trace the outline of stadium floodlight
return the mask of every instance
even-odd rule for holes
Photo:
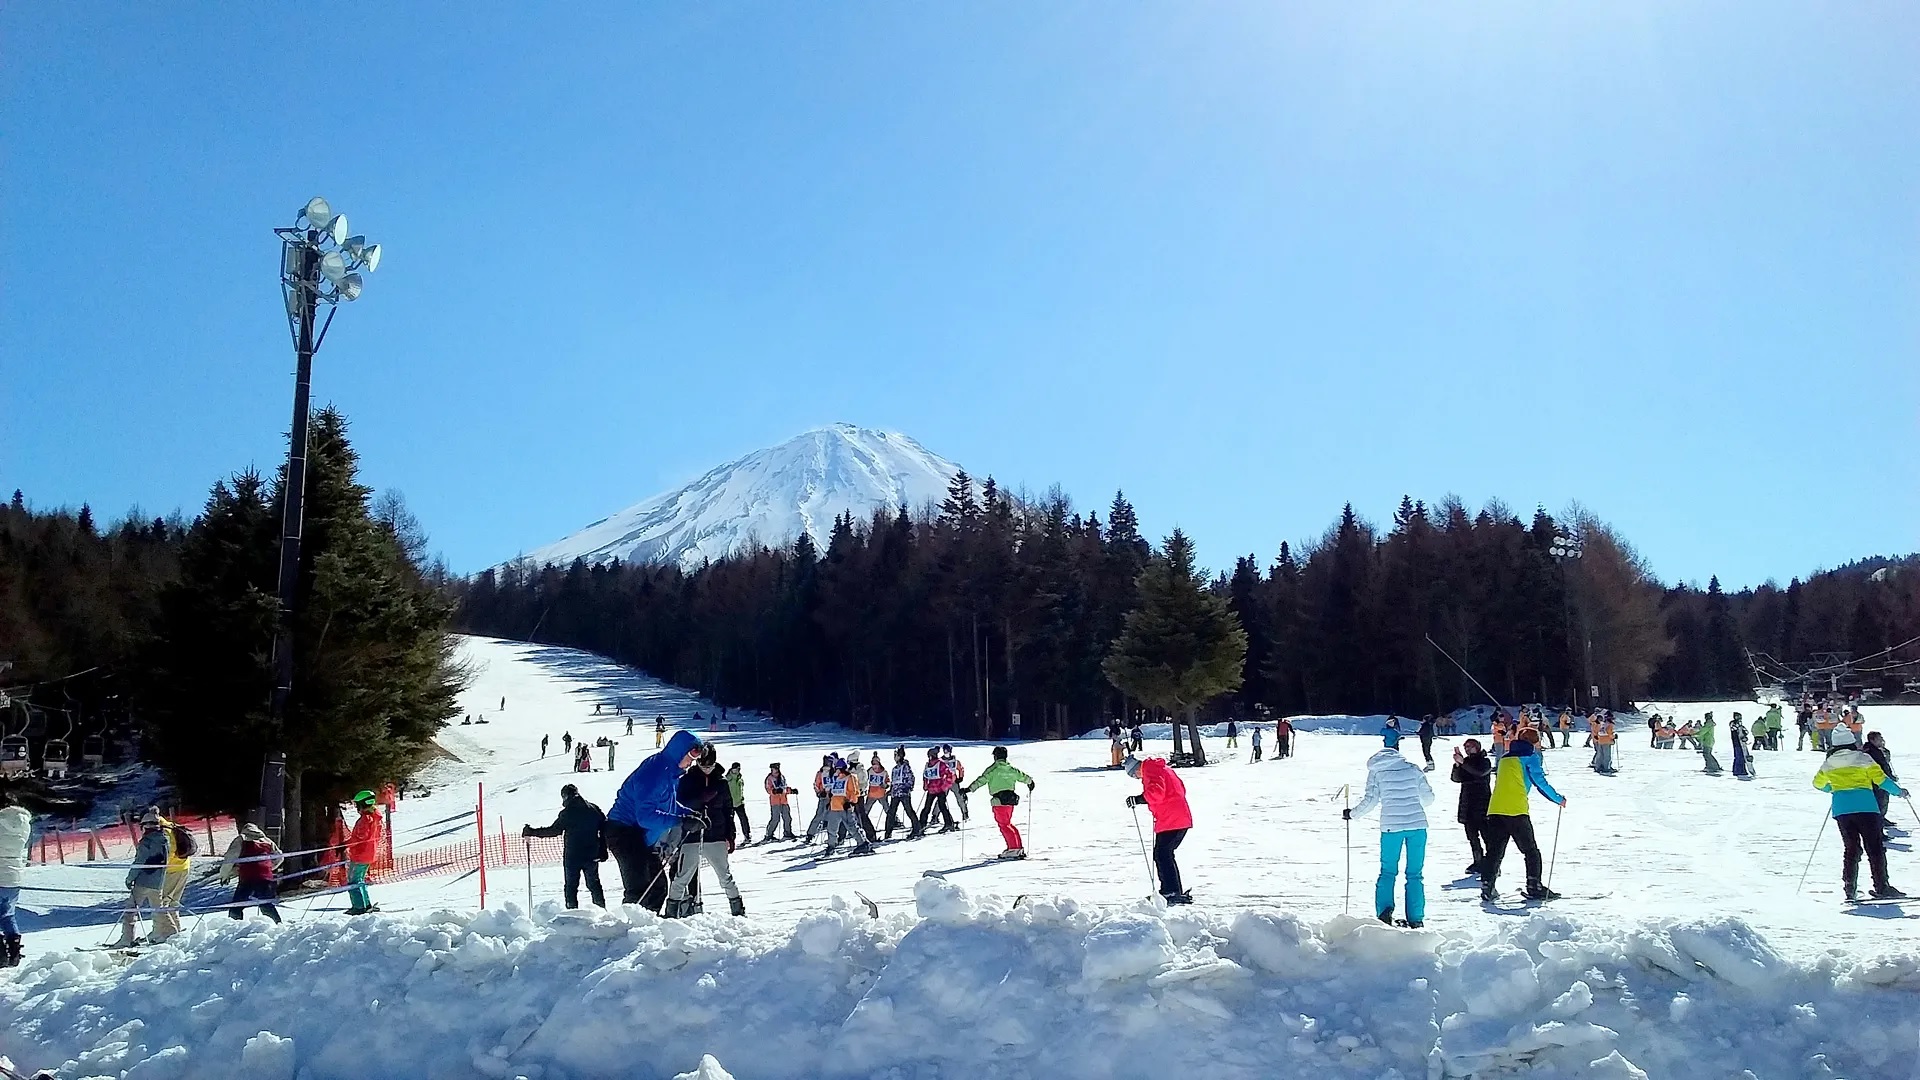
[[[364,272],[374,271],[380,260],[381,248],[350,232],[346,215],[335,212],[328,200],[315,196],[302,206],[292,226],[274,230],[282,242],[281,282],[297,360],[292,427],[285,479],[278,584],[278,616],[272,651],[273,687],[269,704],[272,730],[282,731],[292,690],[294,642],[307,465],[312,360],[324,338],[341,301],[355,301],[364,291]],[[286,753],[281,746],[269,745],[264,755],[260,783],[260,823],[275,840],[283,838],[286,819]],[[323,304],[329,310],[323,323],[316,318]]]

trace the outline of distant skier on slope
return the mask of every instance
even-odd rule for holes
[[[625,734],[632,737],[634,729],[634,717],[630,715],[626,717]]]
[[[889,773],[886,806],[885,838],[891,841],[895,828],[906,828],[911,835],[920,832],[920,820],[914,811],[913,798],[917,777],[917,772],[908,760],[905,746],[898,746],[894,752],[894,764]],[[901,814],[904,814],[905,824],[901,824]]]
[[[744,777],[739,763],[730,763],[726,771],[725,778],[729,789],[732,808],[732,814],[738,823],[737,844],[742,847],[751,845],[752,828],[746,810],[744,790]]]
[[[376,804],[376,795],[370,790],[362,790],[355,795],[353,801],[359,814],[348,840],[346,856],[349,863],[348,890],[350,905],[346,913],[351,916],[365,914],[378,909],[371,900],[366,881],[373,862],[377,859],[385,829],[385,823]]]
[[[550,736],[543,734],[540,744],[540,756],[543,760],[547,756]]]
[[[966,778],[966,771],[950,744],[944,744],[941,748],[941,760],[948,768],[952,774],[953,792],[959,808],[960,819],[963,823],[969,819],[969,805],[966,788],[962,786]]]
[[[1743,722],[1742,713],[1734,712],[1729,727],[1729,742],[1732,748],[1733,762],[1733,775],[1737,778],[1751,778],[1755,775],[1750,766],[1749,741],[1749,733]]]
[[[656,748],[662,748],[666,736],[667,726],[664,716],[657,716],[655,722]]]
[[[1435,763],[1432,752],[1432,748],[1436,733],[1436,717],[1432,714],[1425,714],[1419,724],[1418,735],[1424,759],[1424,771],[1434,771]]]
[[[829,805],[826,828],[826,844],[821,857],[831,856],[842,837],[851,834],[855,843],[854,854],[871,854],[872,847],[858,819],[858,805],[864,775],[857,775],[852,764],[844,760],[836,760],[825,781]]]
[[[1235,719],[1230,718],[1227,723],[1226,728],[1226,744],[1228,748],[1237,748],[1239,731],[1238,725]]]
[[[563,752],[571,753],[573,742],[570,732],[563,732],[563,736],[562,740],[563,746]]]
[[[1275,722],[1275,759],[1283,759],[1293,756],[1294,750],[1294,730],[1290,721],[1283,716]]]
[[[790,841],[795,839],[789,798],[799,792],[790,786],[781,769],[780,762],[770,764],[769,772],[763,781],[763,787],[769,799],[769,815],[767,828],[762,843],[769,843],[775,839],[776,830],[781,831],[783,840]]]
[[[812,788],[816,798],[816,808],[804,834],[804,843],[811,844],[816,834],[826,826],[829,810],[829,799],[827,789],[827,782],[834,768],[835,758],[831,753],[823,756],[822,765],[813,778]]]
[[[947,794],[955,782],[954,770],[939,756],[939,748],[930,748],[921,776],[925,797],[918,826],[910,837],[914,839],[920,838],[933,823],[936,808],[945,824],[938,832],[945,834],[959,829],[947,802]]]
[[[1613,776],[1617,771],[1614,762],[1614,756],[1617,737],[1615,723],[1610,712],[1597,718],[1592,736],[1594,746],[1593,769],[1603,775]]]
[[[1515,739],[1496,767],[1486,823],[1488,850],[1482,865],[1482,899],[1488,903],[1498,900],[1497,880],[1509,841],[1519,849],[1525,860],[1526,885],[1523,894],[1527,899],[1552,900],[1560,897],[1542,882],[1544,864],[1531,821],[1528,797],[1529,787],[1539,791],[1549,800],[1563,807],[1568,803],[1547,781],[1542,763],[1531,740]]]
[[[1484,751],[1478,740],[1470,737],[1454,750],[1451,780],[1460,785],[1456,819],[1463,827],[1469,841],[1473,861],[1467,869],[1467,876],[1482,876],[1485,863],[1487,830],[1486,825],[1494,764]]]
[[[1878,804],[1871,792],[1878,788],[1895,797],[1907,795],[1870,756],[1856,747],[1851,729],[1839,726],[1827,736],[1832,746],[1812,782],[1814,787],[1831,794],[1831,815],[1843,841],[1842,882],[1846,901],[1856,902],[1859,864],[1863,850],[1868,861],[1873,885],[1869,895],[1875,899],[1897,899],[1907,895],[1889,883],[1883,831]]]
[[[696,761],[702,744],[694,733],[680,730],[669,739],[664,749],[646,758],[622,783],[607,816],[606,834],[609,848],[622,876],[623,903],[638,903],[658,913],[665,904],[670,863],[675,859],[684,819],[692,814],[677,798],[679,776]]]
[[[1392,926],[1395,912],[1394,900],[1402,853],[1406,854],[1405,925],[1414,929],[1423,926],[1425,906],[1423,877],[1428,825],[1425,809],[1435,797],[1422,769],[1405,759],[1400,752],[1401,733],[1390,727],[1382,733],[1384,747],[1367,760],[1368,774],[1361,802],[1342,811],[1348,821],[1379,806],[1381,834],[1380,869],[1375,892],[1375,912],[1380,921]]]
[[[1720,775],[1723,770],[1714,754],[1716,723],[1711,712],[1708,712],[1694,737],[1695,742],[1703,758],[1703,771],[1710,775]]]
[[[1264,724],[1255,724],[1252,729],[1251,740],[1252,762],[1259,763],[1263,757],[1263,742],[1262,744]]]
[[[1128,796],[1127,805],[1131,810],[1143,805],[1149,807],[1154,827],[1153,860],[1158,877],[1160,894],[1168,905],[1191,904],[1191,894],[1184,888],[1174,853],[1191,829],[1193,821],[1183,782],[1167,762],[1161,759],[1129,756],[1124,764],[1127,775],[1142,782],[1142,794]]]
[[[1023,859],[1027,857],[1023,840],[1013,822],[1013,815],[1019,801],[1015,786],[1024,782],[1030,796],[1035,786],[1032,778],[1008,762],[1008,749],[1004,746],[997,746],[992,750],[993,762],[968,786],[970,791],[986,785],[993,805],[993,816],[1008,848],[998,857],[1004,859]]]

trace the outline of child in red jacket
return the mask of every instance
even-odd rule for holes
[[[375,910],[365,883],[371,864],[377,859],[384,830],[384,822],[376,806],[376,797],[372,791],[362,790],[353,798],[360,815],[353,827],[347,843],[346,854],[349,865],[348,892],[350,904],[346,914],[359,915]]]
[[[1128,797],[1127,805],[1131,808],[1147,805],[1153,818],[1155,836],[1152,858],[1160,881],[1160,894],[1168,905],[1191,904],[1193,899],[1183,887],[1174,854],[1192,825],[1192,818],[1183,783],[1166,761],[1156,758],[1141,759],[1129,755],[1124,765],[1129,777],[1139,779],[1143,786],[1143,794]]]

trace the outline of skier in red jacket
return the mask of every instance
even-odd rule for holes
[[[384,822],[376,805],[376,797],[372,791],[364,790],[355,795],[354,802],[360,814],[353,827],[347,843],[346,854],[349,865],[348,892],[350,904],[346,914],[361,915],[377,909],[372,903],[365,883],[370,866],[378,856],[384,831]]]
[[[1160,894],[1168,905],[1191,904],[1193,899],[1183,887],[1174,854],[1192,825],[1192,817],[1183,782],[1165,760],[1157,758],[1142,759],[1129,755],[1124,766],[1128,776],[1142,781],[1143,794],[1128,797],[1127,804],[1132,809],[1145,804],[1151,812],[1155,833],[1153,860],[1160,882]]]

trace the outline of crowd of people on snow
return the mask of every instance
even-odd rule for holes
[[[628,775],[605,813],[570,783],[559,788],[561,806],[551,825],[523,827],[523,836],[561,838],[565,906],[578,908],[582,881],[592,905],[606,906],[600,863],[616,863],[622,900],[675,919],[701,912],[699,870],[708,868],[735,916],[747,912],[729,857],[755,842],[741,764],[721,766],[718,746],[685,729],[668,736],[666,719],[655,719],[657,750]],[[769,814],[759,842],[823,843],[818,857],[870,854],[876,844],[956,831],[970,817],[969,795],[985,787],[1005,846],[996,861],[1027,857],[1014,812],[1035,779],[1012,764],[1007,747],[994,747],[991,762],[972,782],[951,744],[940,744],[914,763],[906,746],[893,747],[891,765],[876,751],[825,754],[803,790],[774,762],[761,781]],[[1569,748],[1578,729],[1597,773],[1615,773],[1616,720],[1609,710],[1551,715],[1538,706],[1492,712],[1486,743],[1470,736],[1453,747],[1450,778],[1457,787],[1456,821],[1465,832],[1483,902],[1495,903],[1509,847],[1520,853],[1525,901],[1555,900],[1530,814],[1532,792],[1563,809],[1569,802],[1546,778],[1547,751]],[[1368,759],[1362,797],[1342,811],[1347,820],[1379,812],[1380,846],[1373,910],[1382,922],[1416,928],[1426,923],[1425,884],[1434,738],[1458,727],[1450,719],[1428,715],[1416,723],[1390,716],[1380,734],[1384,745]],[[1842,882],[1847,900],[1857,901],[1859,864],[1869,866],[1871,900],[1905,897],[1887,877],[1890,798],[1905,797],[1881,732],[1865,732],[1858,703],[1806,701],[1798,709],[1799,746],[1826,754],[1812,783],[1830,796],[1830,815],[1842,838]],[[160,942],[178,934],[194,834],[150,807],[126,877],[128,896],[118,947]],[[1168,904],[1191,903],[1174,854],[1194,824],[1183,781],[1168,760],[1145,756],[1141,725],[1108,724],[1109,765],[1141,783],[1126,805],[1150,810],[1154,838],[1148,859],[1159,895]],[[218,878],[235,886],[225,910],[236,920],[251,906],[276,923],[282,851],[257,825],[244,824],[223,855]],[[22,946],[15,910],[27,863],[30,816],[0,790],[0,967],[19,964]],[[351,916],[376,911],[366,881],[384,840],[385,822],[371,790],[352,799],[359,816],[340,851]],[[1680,723],[1654,714],[1648,719],[1651,749],[1695,749],[1706,773],[1719,774],[1717,722],[1710,711],[1697,722]],[[1751,778],[1753,752],[1783,749],[1784,712],[1775,704],[1748,726],[1737,711],[1726,726],[1736,776]],[[1252,762],[1262,761],[1269,735],[1276,759],[1294,755],[1294,731],[1286,718],[1227,722],[1228,748],[1249,734]],[[591,769],[591,746],[563,731],[562,748]],[[811,791],[813,812],[804,830],[795,829],[793,801]],[[1401,747],[1408,735],[1420,741],[1419,764]],[[610,770],[616,742],[602,736],[591,745],[607,749]],[[151,931],[138,934],[143,912]]]

